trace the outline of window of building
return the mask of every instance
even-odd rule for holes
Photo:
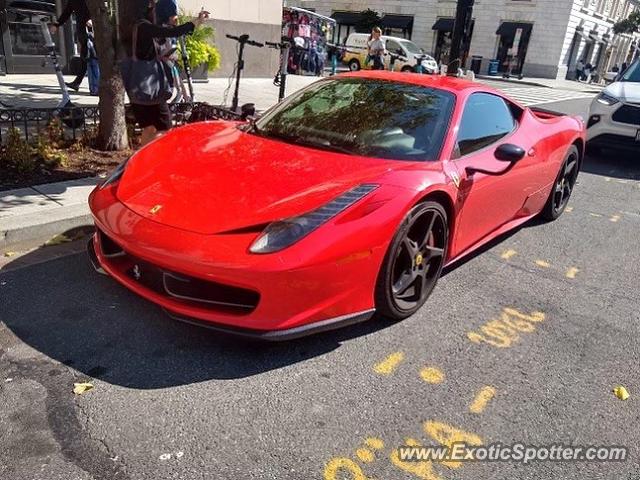
[[[461,156],[480,150],[496,142],[513,131],[516,123],[511,108],[500,96],[484,93],[475,93],[469,97],[465,106],[458,134],[457,147]]]

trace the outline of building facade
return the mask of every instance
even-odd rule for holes
[[[638,0],[475,0],[473,19],[463,50],[467,68],[472,56],[482,57],[480,73],[487,74],[491,59],[497,60],[498,71],[509,71],[531,77],[558,78],[575,78],[576,63],[580,59],[593,65],[600,74],[635,58],[640,50],[640,35],[614,35],[612,24],[640,8]],[[447,64],[457,2],[450,0],[366,0],[290,0],[288,4],[311,9],[325,15],[332,16],[338,21],[335,40],[341,44],[357,23],[354,13],[370,8],[381,14],[383,24],[386,16],[403,17],[412,28],[404,34],[442,63]]]
[[[52,73],[51,66],[42,64],[46,52],[41,20],[55,18],[61,11],[67,0],[0,0],[0,73]],[[282,11],[282,0],[208,0],[204,2],[200,0],[178,0],[179,8],[196,16],[204,4],[211,13],[210,23],[216,30],[215,43],[221,53],[221,67],[211,75],[228,77],[233,70],[236,62],[236,42],[226,38],[226,34],[238,36],[246,33],[258,41],[279,41],[281,33]],[[245,53],[245,63],[244,76],[272,76],[278,71],[279,52],[269,48],[260,49],[247,47]],[[79,50],[74,40],[75,30],[72,18],[54,39],[58,47],[61,64],[67,72]]]

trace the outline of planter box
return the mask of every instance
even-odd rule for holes
[[[208,82],[208,70],[205,63],[204,65],[204,63],[193,69],[192,73],[192,77],[194,81],[199,82]]]

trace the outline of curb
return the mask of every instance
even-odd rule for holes
[[[33,246],[44,243],[53,237],[68,230],[82,226],[93,225],[93,220],[87,204],[84,203],[57,208],[35,213],[0,219],[0,250],[5,251],[11,247],[18,245]]]

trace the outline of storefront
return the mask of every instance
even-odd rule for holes
[[[496,32],[499,37],[498,51],[496,57],[499,62],[499,72],[509,72],[515,76],[521,73],[525,61],[533,24],[529,23],[513,22],[502,22]]]
[[[454,18],[446,17],[441,17],[436,20],[432,27],[435,33],[434,48],[433,47],[435,61],[441,64],[448,65],[450,62],[449,58],[450,54],[451,44],[454,26]],[[460,54],[462,60],[462,64],[466,65],[471,43],[475,21],[472,19],[463,33],[463,37]]]
[[[47,65],[43,66],[43,60],[46,52],[44,46],[45,42],[42,27],[42,20],[49,20],[56,17],[57,5],[57,0],[0,0],[0,69],[8,73],[47,73],[51,71],[51,67]],[[70,23],[54,38],[61,54],[61,65],[66,66],[69,58],[73,55],[73,51],[66,51],[63,45],[73,45],[72,29]]]
[[[413,27],[414,19],[413,15],[407,15],[385,14],[381,19],[381,27],[384,35],[403,38],[407,39],[411,39]]]

